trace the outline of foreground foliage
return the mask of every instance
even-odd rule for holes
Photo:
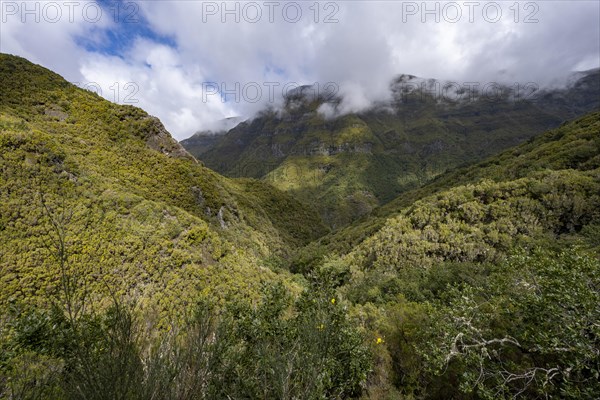
[[[600,392],[600,264],[597,259],[572,251],[554,254],[537,250],[531,255],[520,254],[511,258],[496,271],[480,286],[453,287],[445,294],[446,304],[440,305],[430,317],[435,322],[431,341],[419,353],[430,358],[436,372],[440,374],[447,368],[460,372],[460,390],[467,393],[474,391],[479,397],[488,399],[509,398],[519,395],[529,398],[592,398]]]
[[[204,300],[191,309],[184,324],[170,326],[167,331],[151,329],[147,324],[147,316],[140,314],[133,305],[116,301],[106,312],[87,314],[72,319],[66,311],[56,307],[49,311],[37,309],[16,310],[3,321],[1,334],[0,383],[0,397],[12,399],[37,398],[70,399],[226,399],[234,398],[277,399],[297,399],[343,398],[360,394],[370,368],[370,356],[361,334],[350,324],[343,307],[331,301],[332,291],[321,283],[316,282],[297,298],[292,298],[282,285],[264,285],[262,299],[256,304],[237,303],[219,311]]]

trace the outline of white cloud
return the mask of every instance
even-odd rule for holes
[[[96,82],[103,88],[118,88],[120,92],[117,98],[109,98],[117,93],[112,89],[103,95],[113,101],[141,106],[150,114],[158,116],[173,135],[179,139],[185,138],[205,124],[230,116],[234,113],[219,97],[207,97],[205,102],[202,95],[202,76],[199,70],[192,65],[185,65],[181,63],[178,53],[170,47],[141,39],[136,41],[131,49],[131,56],[126,60],[116,56],[92,55],[81,63],[81,72],[87,82]]]
[[[93,2],[59,2],[37,1],[28,2],[6,1],[0,1],[0,52],[18,55],[57,71],[70,81],[77,82],[82,78],[79,72],[79,60],[86,58],[87,52],[78,43],[77,38],[86,38],[90,41],[102,41],[102,32],[114,26],[114,21],[106,14],[97,19],[97,12],[102,9]]]
[[[79,37],[100,42],[111,39],[101,28],[114,27],[115,21],[108,17],[94,24],[81,18],[72,23],[45,24],[23,23],[13,18],[2,24],[1,51],[23,55],[64,75],[70,80],[84,79],[101,83],[104,97],[114,97],[114,90],[107,89],[118,82],[121,98],[128,81],[140,86],[135,96],[142,108],[160,117],[176,138],[181,139],[200,129],[210,129],[220,119],[235,115],[251,115],[265,106],[278,104],[279,99],[269,98],[269,82],[278,82],[275,93],[280,96],[284,86],[291,83],[306,84],[335,82],[346,99],[337,111],[356,111],[388,96],[388,85],[392,77],[401,73],[466,82],[535,82],[541,85],[548,84],[574,70],[598,67],[600,63],[599,3],[558,1],[518,2],[482,2],[469,13],[467,2],[339,1],[318,3],[319,14],[315,14],[314,2],[298,2],[303,14],[297,23],[288,20],[296,15],[294,2],[282,2],[270,10],[266,2],[228,2],[227,8],[237,7],[240,21],[236,23],[234,14],[222,14],[222,2],[154,0],[139,3],[140,23],[145,20],[156,34],[172,38],[174,47],[151,37],[135,37],[122,48],[118,56],[90,52],[81,47]],[[257,86],[263,89],[260,101],[252,102],[242,92],[240,101],[223,103],[218,95],[202,96],[205,82],[214,82],[228,89]],[[256,16],[256,4],[262,13],[259,22],[252,23],[247,20]],[[499,4],[502,14],[497,22],[490,22],[496,17],[494,4]],[[456,16],[457,5],[461,13],[459,22],[451,23]],[[337,19],[338,23],[323,23],[327,16]],[[437,7],[438,14],[426,12]],[[538,22],[525,23],[527,17]]]

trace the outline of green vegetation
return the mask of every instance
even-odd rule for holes
[[[349,324],[344,306],[331,303],[330,290],[280,269],[293,250],[328,232],[317,215],[290,196],[256,180],[227,180],[198,163],[170,137],[158,121],[137,108],[112,104],[89,92],[75,88],[57,75],[17,57],[0,54],[0,80],[3,86],[0,101],[0,310],[0,398],[108,398],[137,399],[261,397],[297,398],[302,392],[314,398],[346,396],[361,393],[371,362],[361,331]]]
[[[541,213],[542,220],[550,217],[546,212],[546,206],[555,207],[559,195],[567,197],[567,202],[576,198],[577,193],[570,193],[573,184],[583,179],[597,186],[597,172],[600,165],[600,136],[596,133],[600,130],[599,113],[593,113],[584,117],[547,132],[523,144],[501,153],[473,166],[460,168],[445,174],[420,188],[408,192],[376,210],[369,216],[348,227],[339,230],[301,249],[293,264],[293,269],[300,270],[308,269],[326,254],[345,254],[382,228],[392,218],[412,213],[407,210],[416,203],[441,208],[436,213],[454,212],[456,218],[467,224],[472,224],[458,208],[475,207],[479,212],[488,206],[486,202],[493,201],[494,197],[487,198],[479,192],[490,190],[492,195],[497,188],[497,196],[506,189],[505,199],[497,198],[501,205],[506,205],[507,213],[528,212]],[[506,201],[514,202],[512,188],[517,185],[526,188],[519,195],[528,198],[521,200],[538,203],[537,210],[533,207],[520,207],[524,211],[511,210]],[[586,188],[579,198],[582,206],[592,210],[590,216],[598,214],[592,207],[597,201],[597,192],[588,192]],[[510,223],[528,225],[527,221],[513,219]],[[586,228],[578,228],[585,232],[593,232],[592,223]],[[552,238],[554,228],[547,224],[550,231],[546,233]],[[553,198],[540,205],[539,201],[544,197]],[[586,239],[593,242],[593,238],[587,234]],[[465,201],[470,204],[461,205]]]
[[[376,323],[386,340],[392,384],[396,389],[386,388],[388,392],[396,392],[397,398],[526,399],[558,398],[563,399],[594,398],[600,389],[598,385],[599,362],[598,341],[600,263],[596,256],[586,255],[579,250],[569,250],[557,253],[540,249],[515,254],[500,264],[463,267],[452,265],[438,267],[436,273],[412,280],[425,290],[430,290],[426,300],[410,301],[401,295],[394,301],[381,306],[376,313],[369,305],[358,308],[361,314],[379,315]]]
[[[167,330],[148,330],[147,323],[132,305],[116,302],[104,312],[83,314],[74,319],[57,307],[49,311],[14,309],[1,332],[2,354],[0,361],[4,389],[0,394],[8,398],[97,399],[219,399],[240,398],[283,399],[306,398],[341,398],[359,394],[370,366],[369,352],[359,331],[351,326],[342,307],[332,302],[332,290],[322,283],[316,283],[293,300],[283,285],[265,286],[258,304],[240,302],[218,310],[205,301],[190,307],[184,323],[169,325]]]
[[[252,168],[286,190],[282,192],[262,180],[225,178],[203,166],[174,142],[158,121],[136,108],[112,104],[69,84],[57,75],[15,56],[0,56],[0,399],[343,399],[530,399],[596,398],[600,389],[600,112],[591,113],[478,163],[406,185],[404,193],[383,206],[371,189],[388,181],[409,182],[385,156],[375,160],[373,151],[386,124],[352,116],[326,122],[305,118],[316,137],[329,131],[335,154],[326,149],[306,157],[292,153],[273,168],[255,161]],[[302,204],[308,194],[304,172],[315,175],[313,190],[329,223],[364,214],[357,222],[330,233],[312,207]],[[437,135],[442,123],[416,118],[423,135]],[[374,163],[387,173],[380,180],[368,178]],[[282,144],[297,136],[280,126]],[[319,104],[298,103],[296,107],[305,114]],[[273,124],[274,116],[256,119],[252,124]],[[453,122],[468,125],[472,119],[455,116]],[[373,147],[347,147],[374,141]],[[509,137],[520,137],[515,125]]]
[[[322,235],[326,230],[317,217],[297,201],[265,184],[251,180],[231,181],[216,174],[193,160],[166,132],[160,123],[137,108],[112,104],[91,93],[74,87],[55,74],[15,57],[1,55],[0,71],[3,90],[0,106],[1,190],[0,234],[3,245],[0,261],[3,285],[0,302],[3,306],[14,301],[33,301],[57,290],[56,268],[50,252],[59,232],[65,246],[71,271],[89,281],[91,293],[99,293],[106,283],[120,294],[135,294],[160,309],[180,309],[200,291],[210,291],[222,299],[232,296],[251,296],[260,280],[280,280],[262,260],[287,257],[290,250]],[[49,116],[48,110],[60,110],[64,117]]]
[[[451,169],[478,161],[511,147],[560,124],[563,120],[574,118],[599,108],[600,71],[591,71],[581,76],[573,87],[514,99],[508,87],[499,98],[491,99],[487,96],[463,96],[463,101],[434,97],[435,90],[401,78],[392,85],[394,99],[389,107],[379,106],[358,114],[348,114],[329,121],[316,111],[326,100],[296,93],[288,97],[283,112],[266,112],[218,137],[203,138],[196,136],[181,143],[209,167],[228,176],[261,178],[317,209],[325,222],[335,230],[343,227],[403,194],[420,187]],[[413,87],[415,91],[407,92],[406,87]]]
[[[480,399],[527,398],[593,398],[598,392],[597,379],[600,363],[598,334],[600,283],[599,239],[600,213],[600,111],[561,127],[477,165],[450,173],[378,210],[379,215],[334,233],[302,249],[291,267],[300,272],[326,271],[339,277],[338,294],[354,305],[350,312],[366,329],[383,335],[386,345],[379,358],[369,390],[373,398],[466,398]]]

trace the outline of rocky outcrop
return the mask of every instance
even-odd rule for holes
[[[158,151],[170,157],[177,158],[184,158],[192,160],[197,163],[197,161],[183,146],[172,137],[158,118],[151,116],[146,117],[151,120],[149,127],[149,131],[147,132],[146,141],[147,146],[154,150]]]

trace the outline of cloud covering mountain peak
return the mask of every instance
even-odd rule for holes
[[[355,112],[390,97],[389,83],[398,73],[407,72],[422,76],[466,82],[535,83],[542,86],[559,81],[572,71],[600,67],[600,31],[598,20],[600,5],[596,2],[334,2],[179,2],[163,1],[114,3],[92,2],[101,10],[102,18],[96,21],[90,15],[96,8],[89,7],[85,16],[82,7],[74,8],[72,22],[64,8],[59,21],[51,22],[52,10],[39,5],[38,20],[21,8],[21,3],[3,2],[1,51],[22,55],[60,72],[70,81],[97,84],[104,97],[121,103],[129,101],[160,117],[176,138],[181,139],[200,129],[210,129],[218,120],[237,115],[250,116],[266,107],[279,107],[287,90],[304,85],[336,85],[343,102],[339,107],[345,112]],[[53,47],[43,40],[30,41],[34,38],[51,38]]]

